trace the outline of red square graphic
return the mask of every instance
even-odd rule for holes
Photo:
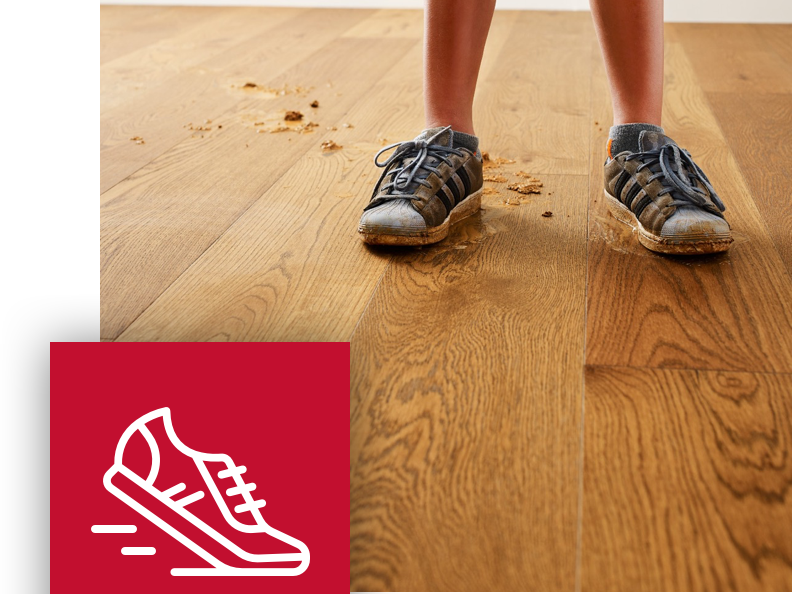
[[[125,593],[252,591],[303,592],[347,592],[349,585],[349,345],[345,343],[131,343],[127,344],[53,343],[51,347],[51,580],[52,592]]]

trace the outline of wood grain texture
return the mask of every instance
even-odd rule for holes
[[[674,590],[789,590],[792,586],[792,441],[792,376],[733,372],[607,368],[593,367],[586,371],[585,433],[582,562],[582,589],[587,590],[659,591]]]
[[[543,176],[546,190],[554,195],[515,207],[493,205],[460,227],[450,241],[431,248],[395,255],[351,342],[351,591],[386,590],[569,590],[574,588],[579,446],[585,252],[584,228],[586,176]],[[540,215],[550,207],[555,215],[550,219]]]
[[[792,284],[711,109],[682,46],[671,40],[666,47],[666,74],[664,120],[666,131],[692,154],[714,184],[727,206],[726,214],[737,240],[728,254],[712,258],[671,258],[655,255],[639,245],[628,228],[609,216],[602,199],[602,169],[608,126],[592,126],[589,243],[587,357],[588,364],[786,372],[792,369]],[[595,60],[592,119],[600,123],[609,120],[607,87],[600,59]]]
[[[792,94],[762,94],[708,93],[707,97],[746,181],[754,201],[766,224],[771,238],[789,273],[792,273],[792,200],[790,194],[792,187],[792,100]]]
[[[242,117],[272,114],[293,107],[297,99],[289,95],[266,99],[249,98],[223,116],[211,118],[215,124],[225,126],[201,137],[188,139],[112,190],[117,194],[102,207],[103,248],[102,279],[103,337],[115,338],[244,212],[309,149],[317,150],[318,134],[257,134],[251,122],[246,125]],[[285,83],[313,86],[317,97],[323,103],[322,122],[337,122],[399,57],[398,46],[404,50],[415,44],[415,40],[394,40],[387,46],[373,44],[369,39],[336,39],[315,55],[299,64],[277,80],[275,86]],[[124,282],[133,271],[142,280],[134,285]],[[343,94],[325,85],[329,79],[345,89]],[[291,194],[292,203],[300,205],[305,199]]]

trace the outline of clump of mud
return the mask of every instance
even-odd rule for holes
[[[327,152],[332,151],[339,150],[343,148],[343,146],[339,145],[332,140],[328,140],[321,143],[321,148],[323,152]]]
[[[301,121],[304,117],[302,113],[298,111],[286,111],[284,118],[285,121]]]
[[[485,174],[483,177],[484,181],[489,182],[504,183],[508,181],[506,177],[502,175],[498,174]]]
[[[543,183],[539,179],[531,177],[527,183],[512,183],[507,186],[507,189],[517,192],[524,195],[533,194],[540,194]]]

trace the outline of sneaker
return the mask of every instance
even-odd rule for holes
[[[264,520],[260,510],[265,504],[265,500],[254,500],[250,493],[257,488],[254,483],[245,484],[241,476],[247,469],[238,465],[226,454],[206,454],[190,449],[179,440],[173,429],[169,408],[162,408],[142,416],[130,425],[121,436],[115,452],[115,463],[104,476],[104,484],[107,490],[199,556],[213,567],[171,569],[173,576],[294,576],[305,572],[310,561],[309,550],[302,542],[271,527]],[[240,542],[248,548],[262,548],[278,552],[252,553],[242,548]],[[148,449],[150,457],[138,455]]]
[[[605,197],[610,211],[616,219],[637,229],[639,242],[648,249],[659,253],[685,255],[707,254],[726,251],[733,241],[729,224],[722,214],[725,207],[706,176],[692,159],[689,152],[680,148],[673,140],[659,132],[644,130],[639,135],[639,152],[624,151],[614,156],[610,155],[605,164]]]
[[[451,225],[478,211],[480,207],[483,182],[481,151],[454,145],[454,133],[450,127],[426,129],[414,140],[388,145],[375,156],[375,164],[385,169],[376,185],[370,202],[364,210],[358,229],[364,242],[370,244],[415,246],[438,242],[447,237]],[[381,164],[378,159],[381,153],[396,148],[395,152]]]

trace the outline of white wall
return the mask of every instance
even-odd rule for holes
[[[669,22],[735,22],[758,23],[792,23],[792,0],[665,0],[665,20]],[[151,4],[176,5],[283,6],[344,7],[351,8],[419,8],[423,6],[423,0],[108,0],[100,3],[105,4]],[[570,10],[588,10],[588,0],[497,0],[498,9]]]

